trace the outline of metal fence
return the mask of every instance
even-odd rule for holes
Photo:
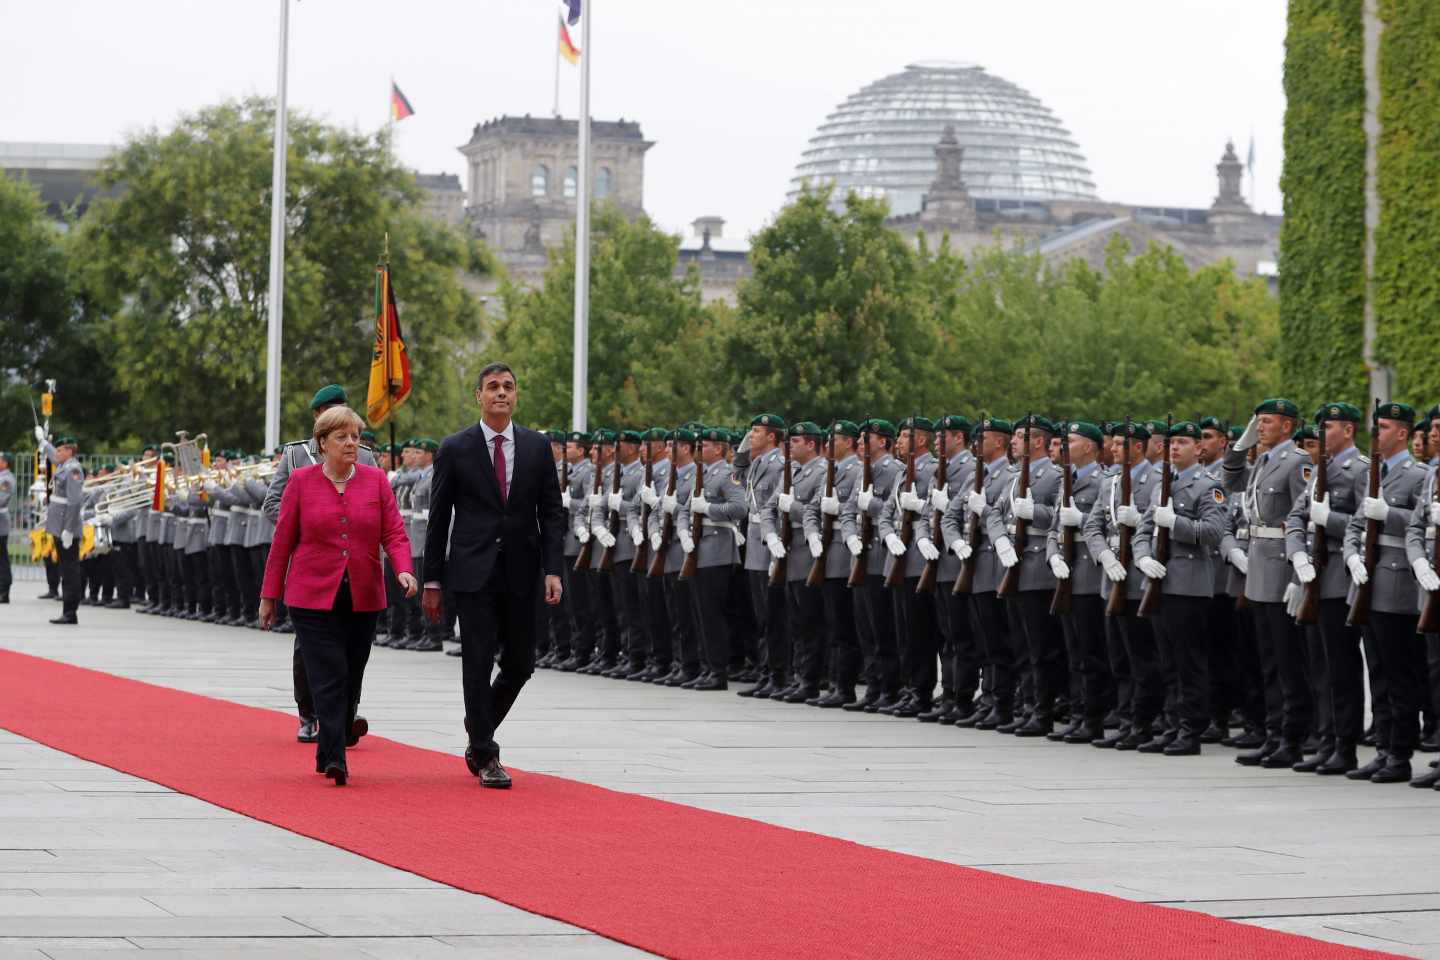
[[[10,465],[16,477],[16,490],[10,506],[11,531],[6,544],[15,581],[43,582],[45,578],[43,563],[31,561],[30,535],[41,515],[32,491],[35,479],[35,459],[33,452],[28,455],[16,454],[17,460]],[[89,477],[105,467],[118,466],[122,460],[134,459],[129,455],[103,454],[78,454],[78,458]],[[40,473],[43,480],[43,464]]]

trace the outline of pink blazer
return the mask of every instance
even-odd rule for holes
[[[386,601],[380,550],[382,543],[396,573],[413,573],[408,537],[386,474],[375,466],[357,465],[343,496],[339,495],[319,464],[293,470],[284,490],[263,581],[261,596],[272,600],[282,598],[287,605],[307,609],[331,610],[344,573],[348,571],[353,607],[356,611],[384,610]]]

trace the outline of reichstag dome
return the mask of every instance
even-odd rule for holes
[[[980,207],[994,200],[1007,207],[1015,203],[1098,199],[1086,159],[1054,113],[1026,90],[973,64],[920,62],[866,86],[843,102],[817,130],[795,171],[790,196],[794,198],[807,180],[812,186],[834,183],[834,202],[839,206],[847,193],[887,197],[894,217],[918,212],[937,171],[935,148],[947,126],[953,126],[963,153],[961,172],[965,187]]]

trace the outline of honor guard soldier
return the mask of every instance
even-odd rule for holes
[[[917,547],[923,556],[939,555],[936,561],[934,602],[940,626],[942,697],[932,710],[918,715],[919,721],[951,724],[974,713],[982,659],[974,628],[969,595],[954,593],[954,584],[960,573],[961,562],[953,551],[947,548],[948,540],[943,534],[943,517],[952,500],[950,492],[973,490],[974,457],[970,447],[975,425],[962,415],[946,415],[936,422],[936,457],[943,450],[947,461],[944,487],[939,485],[938,473],[929,490],[927,507],[916,527]],[[942,522],[942,536],[937,538],[934,532],[937,519]]]
[[[820,708],[835,708],[856,702],[855,688],[861,671],[861,655],[856,626],[856,609],[848,583],[852,557],[844,545],[845,537],[841,516],[843,506],[852,499],[862,477],[862,467],[855,449],[862,435],[860,426],[853,421],[840,419],[831,424],[828,434],[832,447],[829,454],[834,463],[833,491],[827,493],[822,487],[819,498],[811,501],[805,512],[804,523],[805,540],[815,563],[821,562],[813,548],[819,544],[823,558],[823,583],[819,588],[822,594],[825,623],[824,640],[828,645],[831,692],[816,703]],[[823,539],[827,523],[831,529],[828,543]]]
[[[619,456],[620,488],[616,493],[611,482],[601,481],[605,509],[592,519],[596,525],[593,529],[607,548],[612,548],[612,566],[609,578],[618,618],[622,627],[624,638],[617,663],[600,674],[612,679],[622,679],[636,673],[643,673],[648,652],[648,638],[643,627],[641,603],[636,575],[631,570],[642,535],[637,523],[632,529],[627,522],[639,501],[639,492],[644,482],[644,466],[640,457],[643,434],[634,428],[620,431]],[[615,515],[617,532],[612,541],[609,526],[610,516]]]
[[[84,494],[84,470],[76,456],[78,444],[73,436],[59,436],[53,446],[46,438],[42,428],[37,427],[37,439],[45,456],[53,464],[52,489],[45,516],[45,530],[55,538],[61,587],[62,614],[49,622],[56,624],[78,624],[77,613],[82,591],[80,562],[78,554],[83,532],[81,516]]]
[[[652,679],[657,685],[682,686],[697,679],[702,674],[699,630],[695,621],[694,579],[679,579],[686,557],[679,535],[678,513],[693,493],[696,455],[697,431],[683,426],[674,430],[674,492],[665,491],[650,518],[649,534],[652,553],[664,554],[662,578],[668,620],[672,627],[671,642],[671,666],[666,674]],[[668,526],[669,542],[664,537]]]
[[[8,550],[3,548],[7,543],[11,528],[11,513],[16,487],[16,479],[11,469],[10,459],[8,453],[0,452],[0,604],[8,604],[10,600],[9,595],[13,580]]]
[[[782,567],[787,600],[786,619],[791,645],[790,655],[791,673],[789,685],[770,697],[788,703],[819,702],[823,657],[821,646],[825,618],[823,593],[805,585],[813,561],[823,550],[819,532],[802,537],[806,510],[822,496],[826,461],[819,455],[823,432],[812,421],[799,421],[791,426],[789,432],[789,452],[792,462],[791,491],[778,489],[762,511],[763,541],[772,564]],[[789,548],[782,542],[781,529],[787,522],[791,535]]]
[[[1408,446],[1415,415],[1414,408],[1404,403],[1381,403],[1375,421],[1380,478],[1379,496],[1362,498],[1360,511],[1349,520],[1344,543],[1345,564],[1357,589],[1368,584],[1371,592],[1367,630],[1384,674],[1389,707],[1388,731],[1376,728],[1377,757],[1370,763],[1350,772],[1347,776],[1383,784],[1411,780],[1411,759],[1419,740],[1419,714],[1425,703],[1426,654],[1424,637],[1417,633],[1418,607],[1416,576],[1407,554],[1405,535],[1415,509],[1428,510],[1419,500],[1428,470],[1413,459]],[[1370,521],[1378,525],[1379,533],[1374,569],[1367,568],[1365,539]]]
[[[1302,746],[1312,724],[1313,705],[1305,670],[1306,659],[1303,634],[1286,607],[1286,594],[1293,581],[1293,571],[1285,559],[1285,522],[1296,500],[1303,496],[1311,474],[1309,458],[1298,450],[1291,438],[1298,421],[1298,407],[1286,398],[1271,398],[1260,402],[1244,432],[1225,456],[1222,471],[1224,489],[1233,494],[1243,494],[1250,509],[1248,564],[1245,593],[1252,616],[1264,676],[1278,675],[1281,700],[1280,730],[1268,729],[1269,738],[1258,750],[1235,757],[1237,763],[1278,769],[1291,767],[1302,759]],[[1247,461],[1248,451],[1258,444],[1268,447],[1251,469]]]
[[[1170,467],[1174,472],[1168,501],[1161,502],[1162,484],[1151,484],[1149,504],[1133,544],[1135,563],[1150,580],[1159,582],[1161,597],[1158,617],[1163,629],[1157,632],[1167,648],[1174,681],[1177,731],[1173,739],[1164,733],[1139,747],[1140,752],[1163,752],[1166,756],[1198,755],[1201,751],[1201,736],[1209,725],[1208,697],[1209,693],[1206,615],[1214,591],[1213,548],[1220,543],[1224,528],[1225,492],[1199,462],[1200,426],[1194,421],[1181,421],[1170,426]],[[1168,530],[1169,554],[1163,561],[1156,554],[1156,540],[1160,529]]]
[[[438,450],[438,443],[431,438],[423,437],[414,440],[414,479],[410,489],[410,517],[405,521],[412,551],[412,564],[423,562],[423,552],[427,534],[435,454]],[[391,646],[414,651],[437,652],[444,650],[442,640],[446,635],[446,619],[442,616],[440,623],[433,624],[422,617],[418,617],[418,624],[412,628],[407,641],[402,646],[391,637]],[[418,565],[413,569],[424,569]]]
[[[743,558],[752,606],[758,625],[758,658],[763,677],[757,686],[736,692],[741,697],[770,696],[786,689],[789,648],[786,619],[787,597],[784,585],[771,586],[769,574],[771,554],[764,544],[763,512],[782,485],[784,463],[779,444],[783,441],[787,427],[786,421],[774,413],[761,413],[752,418],[749,432],[736,454],[736,467],[742,471],[747,513],[745,536],[750,546]]]
[[[625,526],[636,547],[640,568],[633,575],[640,602],[640,629],[644,639],[644,664],[637,663],[625,680],[651,682],[667,675],[671,669],[673,633],[666,601],[663,576],[651,577],[649,573],[655,554],[649,543],[651,519],[658,510],[662,493],[667,489],[672,465],[669,454],[670,431],[660,427],[653,427],[643,433],[644,480],[625,520]]]
[[[575,563],[581,552],[582,544],[589,539],[589,532],[583,521],[587,510],[587,498],[592,488],[594,465],[589,457],[591,436],[583,431],[572,431],[567,435],[566,454],[569,465],[569,485],[562,489],[562,508],[567,512],[567,531],[563,552],[566,559],[562,566],[563,595],[562,603],[567,604],[572,623],[570,650],[565,658],[553,658],[552,665],[558,670],[572,672],[588,663],[595,649],[595,637],[589,593],[591,584],[587,572],[576,572]]]
[[[605,544],[596,536],[594,520],[596,516],[603,516],[610,487],[610,466],[613,460],[616,432],[607,428],[598,428],[592,432],[592,487],[587,490],[583,512],[578,519],[577,536],[582,544],[595,540],[589,552],[587,572],[591,609],[590,616],[596,631],[594,649],[588,661],[578,667],[576,673],[596,674],[612,668],[615,664],[621,642],[620,629],[614,602],[614,593],[608,578],[600,570]]]
[[[879,539],[890,556],[885,569],[890,580],[897,565],[904,580],[894,596],[902,689],[901,702],[878,711],[906,719],[932,710],[938,665],[939,625],[933,594],[919,594],[916,586],[928,560],[939,558],[939,548],[926,537],[922,551],[923,520],[928,516],[928,495],[938,462],[931,450],[935,424],[925,417],[911,417],[897,425],[898,448],[906,463],[904,472],[882,510],[877,529]],[[914,482],[909,484],[910,462],[914,460]],[[902,535],[909,528],[908,540]]]
[[[1440,525],[1440,503],[1436,497],[1436,484],[1440,477],[1440,470],[1430,468],[1405,533],[1407,556],[1419,587],[1418,609],[1423,613],[1427,605],[1437,603],[1435,595],[1440,589],[1440,580],[1434,563],[1437,525]],[[1440,790],[1440,767],[1411,781],[1411,786],[1420,787],[1430,786]],[[1425,636],[1428,653],[1434,655],[1439,638],[1433,630],[1433,625],[1422,622],[1418,629],[1431,629]],[[1431,656],[1430,682],[1432,690],[1436,682],[1435,658]],[[1435,699],[1432,692],[1431,703]]]

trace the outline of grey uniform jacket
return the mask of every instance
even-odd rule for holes
[[[1310,458],[1288,440],[1259,456],[1247,479],[1247,452],[1231,449],[1225,456],[1222,471],[1225,491],[1234,494],[1245,492],[1250,513],[1248,558],[1249,566],[1244,594],[1249,601],[1261,603],[1280,603],[1292,578],[1292,569],[1286,558],[1284,525],[1295,501],[1303,496],[1309,477]]]
[[[750,461],[744,471],[745,502],[747,509],[745,535],[748,543],[753,544],[745,553],[745,569],[752,571],[768,571],[771,555],[763,544],[763,513],[782,486],[784,459],[782,451],[777,447]]]
[[[262,514],[273,524],[278,519],[280,502],[291,471],[321,462],[314,437],[305,441],[295,441],[285,445],[274,476],[271,481],[261,508]],[[357,463],[369,466],[378,466],[370,448],[362,445],[358,450]]]
[[[16,482],[15,475],[8,469],[0,470],[0,538],[8,537],[11,529],[11,512],[14,501]]]
[[[1436,539],[1436,526],[1430,523],[1430,507],[1435,501],[1435,487],[1437,480],[1437,469],[1430,466],[1425,483],[1421,487],[1420,496],[1405,533],[1407,560],[1413,565],[1415,560],[1423,559],[1434,567],[1434,550]],[[1419,590],[1417,599],[1421,611],[1430,594]]]
[[[257,479],[248,478],[245,482],[245,494],[249,504],[244,546],[248,548],[269,545],[273,539],[275,520],[263,512],[263,505],[269,494],[269,487]]]
[[[676,500],[676,511],[670,517],[673,522],[681,504],[687,503],[693,490],[695,468],[693,462],[679,467],[675,472],[676,484],[674,495]],[[665,549],[665,573],[670,574],[679,572],[683,565],[684,555],[678,536],[679,527],[676,523],[672,528],[672,535],[669,545]],[[660,504],[651,510],[646,535],[663,533],[664,522],[667,516]],[[656,489],[663,499],[667,490]],[[666,484],[668,489],[668,471]]]
[[[949,548],[953,537],[945,530],[943,513],[941,517],[941,537],[937,541],[932,535],[936,510],[933,505],[927,505],[921,525],[916,528],[919,536],[931,541],[941,553],[937,575],[937,583],[952,583],[958,578],[961,565],[959,559]],[[953,508],[957,498],[963,502],[973,489],[974,469],[974,456],[968,449],[963,449],[958,453],[949,457],[945,487]],[[932,483],[938,483],[938,473]]]
[[[186,496],[185,511],[185,553],[189,555],[204,551],[208,547],[209,529],[209,522],[206,515],[208,511],[206,502],[202,498],[202,491],[193,488]]]
[[[616,534],[617,540],[611,560],[617,564],[623,561],[633,561],[636,548],[629,534],[627,517],[633,504],[639,499],[638,492],[643,483],[643,464],[637,458],[628,465],[621,464],[620,481],[622,504],[619,512],[620,520]],[[600,504],[589,513],[589,521],[592,529],[607,527],[610,519],[608,498],[612,491],[614,463],[606,466],[602,472]],[[598,568],[604,549],[594,549],[592,553],[592,567]]]
[[[1098,564],[1098,554],[1092,555],[1083,532],[1084,519],[1082,525],[1074,531],[1075,552],[1071,569],[1072,589],[1076,594],[1095,595],[1100,593],[1100,584],[1103,574]],[[1103,477],[1101,465],[1092,462],[1087,468],[1075,470],[1075,478],[1072,482],[1072,504],[1085,518],[1091,513],[1099,496]],[[1046,547],[1047,558],[1059,554],[1063,528],[1060,522],[1060,500],[1063,495],[1063,475],[1062,482],[1058,488],[1052,524],[1048,532]]]
[[[875,536],[867,554],[867,575],[878,576],[883,574],[887,566],[888,550],[884,547],[878,528],[879,519],[896,487],[904,478],[905,470],[898,460],[888,454],[872,463],[872,499],[868,510]],[[862,491],[863,469],[862,463],[851,497],[843,503],[841,517],[842,532],[845,539],[853,536],[860,537],[862,530],[858,497]]]
[[[1017,517],[1014,513],[1014,500],[1019,494],[1019,467],[1012,476],[1003,495],[987,512],[984,519],[991,545],[1002,535],[1009,537],[1020,559],[1021,569],[1018,588],[1020,592],[1055,589],[1055,578],[1046,560],[1046,539],[1053,520],[1061,477],[1059,468],[1048,457],[1030,462],[1029,496],[1034,502],[1034,516],[1028,523],[1026,543],[1015,543]]]
[[[1096,500],[1082,528],[1088,551],[1096,560],[1107,549],[1119,556],[1119,533],[1118,510],[1123,504],[1121,493],[1121,473],[1124,465],[1117,465],[1102,478]],[[1132,503],[1142,511],[1150,498],[1149,489],[1157,481],[1158,473],[1146,460],[1132,466],[1131,493]],[[1127,572],[1126,589],[1127,600],[1139,600],[1146,578],[1133,562]],[[1100,594],[1108,600],[1112,584],[1108,577],[1101,575]]]
[[[1426,479],[1428,468],[1415,461],[1408,453],[1382,475],[1380,495],[1390,506],[1387,518],[1382,526],[1375,570],[1371,574],[1371,609],[1376,612],[1412,615],[1416,614],[1419,590],[1406,553],[1406,530]],[[1368,521],[1361,512],[1350,519],[1344,542],[1344,556],[1347,561],[1353,555],[1364,556],[1364,537]]]
[[[229,505],[222,499],[222,488],[213,481],[205,486],[209,502],[209,525],[207,533],[207,547],[223,546],[228,535],[228,525],[231,514]]]
[[[138,536],[138,528],[143,519],[140,508],[131,508],[113,513],[110,522],[112,542],[119,544],[135,543]]]
[[[1172,482],[1171,499],[1176,515],[1175,524],[1169,536],[1170,552],[1165,564],[1168,572],[1162,581],[1162,595],[1210,597],[1214,595],[1213,547],[1219,544],[1223,535],[1226,494],[1220,485],[1203,466],[1196,463]],[[1148,505],[1132,546],[1135,559],[1153,555],[1156,526],[1154,519],[1155,508],[1160,505],[1162,485],[1158,480],[1148,491]]]
[[[647,508],[639,492],[644,486],[644,478],[645,466],[640,467],[640,482],[635,499],[626,503],[626,511],[622,517],[622,533],[632,544],[632,557],[634,556],[633,537],[631,531],[638,530],[647,541],[649,536],[649,518],[645,516]],[[651,484],[657,496],[663,495],[666,491],[671,464],[668,457],[651,465]],[[658,505],[649,511],[652,515],[659,510]]]
[[[593,489],[594,463],[588,459],[582,459],[570,466],[568,492],[570,499],[567,518],[567,528],[563,552],[565,556],[577,557],[582,549],[575,530],[587,516],[586,498]]]
[[[83,530],[82,512],[84,495],[84,471],[79,461],[73,457],[63,463],[56,462],[56,449],[47,442],[43,450],[55,467],[52,477],[52,491],[46,513],[45,530],[57,538],[67,529],[77,544],[80,540]]]
[[[942,517],[943,544],[936,544],[952,557],[955,542],[968,537],[972,514],[968,507],[968,498],[974,490],[976,463],[972,458],[965,471],[963,482],[956,480],[948,482],[950,501]],[[986,541],[982,516],[978,529],[978,543],[972,544],[975,569],[973,591],[978,592],[993,591],[998,583],[994,569],[997,563],[992,549],[986,556]],[[997,474],[1004,474],[1008,464],[1002,456],[985,468],[982,485],[988,503],[999,497],[1005,486]],[[983,568],[986,572],[988,587],[981,588]]]
[[[805,541],[804,517],[812,502],[817,506],[823,493],[826,459],[816,456],[802,466],[792,461],[792,490],[793,502],[788,513],[791,535],[785,559],[787,581],[803,580],[808,576],[813,560]],[[772,534],[779,535],[782,522],[779,506],[779,489],[762,510],[762,541]],[[771,555],[763,542],[750,540],[746,556],[763,551],[766,558]]]
[[[885,539],[892,534],[898,535],[902,532],[905,515],[899,504],[901,492],[911,492],[923,499],[928,499],[931,484],[938,462],[937,457],[926,451],[915,459],[915,482],[912,490],[907,483],[908,467],[902,469],[881,510],[874,549],[884,557],[884,572],[887,577],[897,560],[903,560],[905,578],[919,577],[925,566],[924,556],[919,552],[917,540],[922,533],[928,535],[928,529],[921,526],[922,520],[928,516],[928,510],[923,509],[912,517],[912,533],[904,558],[895,558],[884,545]]]
[[[845,536],[841,515],[833,516],[832,531],[829,543],[825,545],[825,579],[848,578],[851,566],[852,556],[844,544]],[[862,477],[862,465],[857,455],[851,454],[836,462],[834,496],[841,506],[842,514],[845,505],[851,498]],[[821,509],[821,500],[824,495],[824,478],[827,471],[823,467],[820,493],[806,505],[803,524],[806,541],[812,533],[823,537],[825,518]]]
[[[704,495],[709,504],[708,514],[704,519],[703,537],[694,547],[698,552],[697,565],[702,568],[739,563],[739,526],[749,516],[744,493],[738,477],[722,459],[712,464],[706,464],[703,482]],[[691,495],[677,509],[677,530],[692,530]],[[690,489],[692,495],[694,483],[692,474]],[[770,556],[762,547],[762,556]]]
[[[1215,578],[1213,596],[1226,596],[1233,567],[1229,560],[1230,551],[1239,546],[1235,533],[1234,517],[1236,503],[1243,498],[1228,496],[1224,513],[1224,524],[1220,543],[1212,547],[1212,565]],[[1220,487],[1224,490],[1223,461],[1218,459],[1203,468]]]
[[[227,487],[221,487],[215,497],[214,503],[221,505],[228,513],[224,545],[228,547],[244,547],[247,530],[253,518],[258,514],[248,495],[245,480],[238,479]]]
[[[1326,525],[1326,538],[1330,548],[1329,561],[1323,571],[1316,570],[1321,582],[1321,599],[1343,599],[1347,597],[1351,582],[1343,560],[1343,540],[1350,520],[1360,509],[1361,501],[1366,493],[1368,478],[1368,461],[1352,446],[1329,459],[1326,474],[1331,512]],[[1310,481],[1302,497],[1297,499],[1286,521],[1286,559],[1300,553],[1311,554],[1312,531],[1310,521],[1310,506],[1313,501],[1316,471],[1312,469]]]

